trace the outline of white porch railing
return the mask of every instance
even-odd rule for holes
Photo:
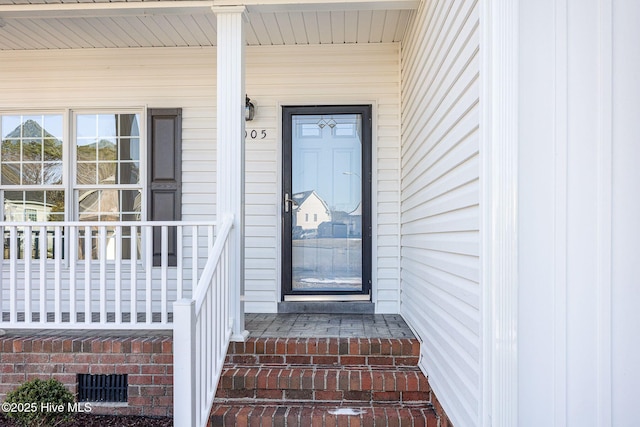
[[[194,293],[193,298],[177,301],[174,305],[175,316],[174,329],[174,425],[179,426],[190,426],[197,427],[206,425],[222,369],[232,331],[232,325],[230,313],[230,272],[229,268],[230,244],[229,234],[233,223],[233,216],[228,216],[222,223],[212,251]]]
[[[215,237],[215,222],[101,222],[97,223],[81,222],[41,223],[0,223],[0,234],[3,239],[3,251],[0,257],[0,328],[79,329],[172,329],[174,301],[190,298],[211,253]]]

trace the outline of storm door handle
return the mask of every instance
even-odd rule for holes
[[[298,207],[298,206],[297,202],[289,197],[289,193],[285,193],[284,198],[284,206],[285,212],[287,212],[288,213],[290,209],[294,209]]]

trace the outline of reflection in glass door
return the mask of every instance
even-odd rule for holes
[[[285,107],[283,117],[284,126],[283,233],[283,285],[284,295],[301,294],[364,294],[370,291],[370,147],[371,143],[370,106],[352,106],[348,107]]]

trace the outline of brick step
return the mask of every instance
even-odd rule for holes
[[[396,426],[437,427],[438,421],[432,406],[428,404],[410,406],[393,404],[377,405],[339,405],[287,403],[287,405],[277,405],[256,401],[245,404],[214,404],[209,421],[209,427],[230,426],[259,426],[263,427],[278,426],[298,426],[313,427],[336,426]]]
[[[220,379],[216,396],[217,399],[242,399],[249,398],[279,400],[351,401],[372,402],[394,401],[399,402],[412,402],[429,401],[430,388],[426,377],[416,368],[379,369],[372,367],[351,368],[281,367],[236,367],[225,369]]]
[[[371,338],[251,338],[244,342],[236,342],[230,343],[226,360],[227,364],[245,364],[249,365],[266,364],[303,365],[362,366],[367,365],[378,366],[417,366],[419,358],[419,341],[407,338],[395,339]]]
[[[428,381],[417,366],[420,352],[419,341],[412,339],[323,338],[250,338],[246,342],[230,343],[224,370],[220,379],[210,421],[211,426],[384,426],[437,426],[437,419],[430,401],[431,394]]]

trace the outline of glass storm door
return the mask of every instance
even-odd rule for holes
[[[345,295],[370,294],[371,222],[370,216],[371,194],[371,106],[351,106],[315,107],[283,107],[283,194],[282,214],[283,222],[283,298],[293,295]]]

